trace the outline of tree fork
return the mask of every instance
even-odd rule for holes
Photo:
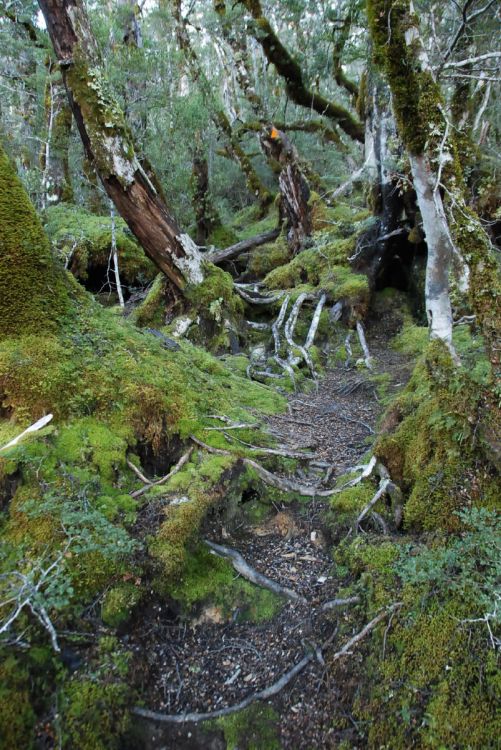
[[[166,205],[154,174],[142,165],[135,151],[133,140],[125,122],[123,113],[110,92],[103,73],[98,48],[82,0],[38,0],[62,71],[72,110],[88,157],[93,163],[107,193],[151,260],[166,274],[176,287],[182,290],[189,284],[200,284],[203,280],[202,257],[192,239],[182,231]]]

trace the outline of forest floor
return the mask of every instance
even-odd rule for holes
[[[304,657],[305,653],[329,641],[329,646],[269,703],[272,729],[278,743],[268,745],[292,750],[337,747],[341,739],[349,739],[353,748],[357,746],[357,725],[350,720],[343,697],[348,685],[333,684],[328,669],[329,651],[337,651],[343,644],[336,639],[338,617],[343,617],[343,607],[329,612],[322,611],[321,604],[335,598],[348,581],[337,579],[332,570],[331,543],[322,519],[329,507],[329,500],[314,498],[290,503],[274,502],[275,513],[263,523],[245,523],[210,540],[239,551],[251,567],[303,596],[307,603],[288,600],[272,619],[262,623],[240,622],[237,609],[229,619],[221,617],[218,609],[208,606],[190,622],[176,620],[157,603],[142,611],[132,631],[125,637],[127,646],[135,655],[135,678],[146,708],[168,714],[216,711],[233,705],[274,683]],[[410,374],[411,362],[389,344],[401,325],[393,310],[376,314],[367,323],[367,339],[375,363],[374,374],[356,367],[352,360],[327,370],[314,392],[292,394],[288,400],[288,413],[268,418],[268,428],[283,448],[292,450],[307,449],[316,456],[292,477],[304,485],[326,487],[358,463],[369,450],[383,408],[373,375],[386,375],[388,392],[392,396],[404,386]],[[227,748],[219,725],[196,724],[157,724],[147,721],[148,748]],[[349,719],[350,729],[336,730],[334,718],[341,715]],[[261,712],[253,721],[267,721]],[[258,739],[251,747],[266,747]]]

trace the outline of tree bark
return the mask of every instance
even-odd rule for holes
[[[182,290],[188,284],[200,284],[203,280],[202,257],[192,239],[182,231],[166,205],[154,174],[144,168],[135,152],[134,145],[120,108],[109,91],[103,72],[99,53],[82,0],[38,0],[62,71],[73,113],[88,157],[94,164],[107,193],[151,260],[166,274],[176,287]]]
[[[399,131],[408,152],[428,247],[426,290],[426,306],[430,323],[430,336],[443,340],[446,345],[452,340],[452,322],[448,289],[449,265],[455,260],[456,282],[459,294],[469,293],[470,304],[481,326],[493,364],[499,362],[499,324],[501,292],[497,267],[490,242],[476,215],[466,206],[463,175],[460,168],[455,138],[446,116],[440,89],[434,77],[420,36],[419,21],[410,0],[368,0],[368,11],[371,33],[379,63],[385,72],[393,94],[393,105]]]
[[[281,196],[279,211],[281,222],[286,221],[288,243],[293,253],[297,253],[303,245],[304,241],[312,233],[312,226],[311,209],[309,205],[310,189],[307,181],[298,163],[297,153],[294,147],[285,134],[272,126],[263,132],[261,140],[264,151],[280,165],[281,169],[279,177]]]

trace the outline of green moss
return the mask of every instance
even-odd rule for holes
[[[112,221],[110,216],[98,216],[76,206],[62,203],[47,209],[45,229],[61,260],[65,262],[74,275],[85,284],[90,274],[98,269],[104,274],[109,262],[112,240]],[[115,230],[121,282],[126,286],[143,285],[154,278],[157,271],[131,233],[123,219],[115,217]]]
[[[36,213],[26,193],[5,152],[0,147],[0,222],[2,229],[0,236],[0,337],[35,333],[39,336],[41,332],[54,331],[71,308],[62,270],[58,269],[51,255],[48,242]]]
[[[409,321],[406,321],[401,331],[394,339],[392,344],[396,350],[408,355],[417,357],[425,350],[428,342],[429,336],[428,328],[416,325]]]
[[[257,704],[233,715],[216,721],[215,725],[223,730],[228,750],[275,750],[279,750],[281,746],[278,735],[278,715],[272,707]]]
[[[372,696],[361,716],[378,716],[378,721],[370,723],[368,739],[370,747],[386,746],[391,737],[391,747],[403,750],[409,746],[441,749],[445,747],[473,747],[496,748],[500,725],[496,705],[500,697],[494,651],[487,652],[482,632],[476,628],[461,626],[459,622],[472,614],[452,598],[445,606],[433,605],[413,622],[401,616],[387,639],[386,660],[379,663],[372,687]]]
[[[290,259],[290,250],[285,238],[281,235],[274,243],[255,249],[250,255],[248,265],[248,272],[260,279],[273,270],[287,263]]]
[[[234,231],[229,227],[219,226],[211,232],[208,238],[207,244],[212,245],[219,249],[223,249],[232,245],[238,242],[238,238]]]
[[[121,740],[129,725],[127,709],[132,696],[127,682],[129,654],[121,650],[114,639],[107,637],[101,639],[98,652],[85,673],[75,675],[64,684],[59,697],[61,727],[64,747],[82,750],[112,750],[121,746]]]
[[[101,606],[101,615],[104,623],[112,627],[117,627],[129,619],[133,610],[140,601],[142,594],[141,589],[135,584],[126,582],[111,588],[106,594]]]
[[[259,588],[240,578],[235,578],[235,573],[231,564],[213,554],[206,547],[199,547],[192,553],[188,554],[185,565],[179,579],[170,590],[171,595],[182,604],[185,614],[189,615],[195,604],[211,605],[219,610],[223,618],[228,618],[237,612],[239,620],[255,622],[263,622],[273,618],[283,605],[283,601],[271,592]]]
[[[5,749],[12,748],[22,748],[26,750],[33,748],[35,734],[34,730],[35,716],[31,703],[30,688],[30,676],[27,670],[14,655],[7,655],[3,653],[0,665],[0,746]]]
[[[390,408],[383,422],[383,433],[376,442],[375,452],[407,495],[404,513],[405,522],[409,528],[435,529],[442,528],[453,530],[459,526],[454,512],[464,506],[465,496],[473,503],[480,503],[491,480],[488,451],[473,437],[479,417],[478,410],[492,383],[492,370],[486,357],[482,340],[464,331],[455,333],[455,342],[464,362],[464,368],[456,368],[442,347],[436,343],[429,345],[425,358],[418,363],[407,387]],[[486,415],[485,419],[487,426],[491,416]]]

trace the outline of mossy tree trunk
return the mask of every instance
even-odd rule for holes
[[[45,330],[55,330],[64,316],[71,308],[62,270],[57,267],[51,254],[48,240],[26,192],[7,155],[0,144],[0,337],[28,334],[39,334]]]
[[[203,281],[202,258],[194,242],[179,226],[167,207],[155,175],[137,156],[132,138],[124,120],[123,113],[110,92],[103,72],[99,53],[82,0],[38,0],[62,71],[72,109],[88,158],[92,160],[107,193],[151,260],[166,274],[176,287],[182,290],[188,284],[197,285]]]
[[[422,216],[428,251],[425,298],[431,336],[443,340],[451,349],[452,333],[452,315],[449,294],[449,267],[454,260],[458,293],[469,293],[469,300],[484,334],[494,363],[499,361],[497,338],[500,315],[500,288],[496,265],[488,238],[478,219],[466,205],[463,176],[453,131],[447,117],[439,86],[429,65],[427,55],[421,40],[418,18],[410,0],[368,0],[367,4],[371,34],[378,62],[386,74],[392,93],[394,110],[400,135],[408,152],[418,203]]]
[[[192,201],[195,214],[196,225],[197,229],[196,240],[199,245],[206,245],[211,232],[221,224],[218,214],[211,200],[209,185],[209,166],[201,135],[198,131],[195,136],[195,145],[193,157],[192,180],[193,178],[193,197]]]
[[[60,202],[71,202],[73,198],[73,192],[70,175],[68,153],[71,133],[72,115],[59,66],[48,56],[46,64],[47,76],[45,91],[45,111],[47,131],[46,140],[42,147],[40,159],[43,176],[43,206],[54,205]]]

